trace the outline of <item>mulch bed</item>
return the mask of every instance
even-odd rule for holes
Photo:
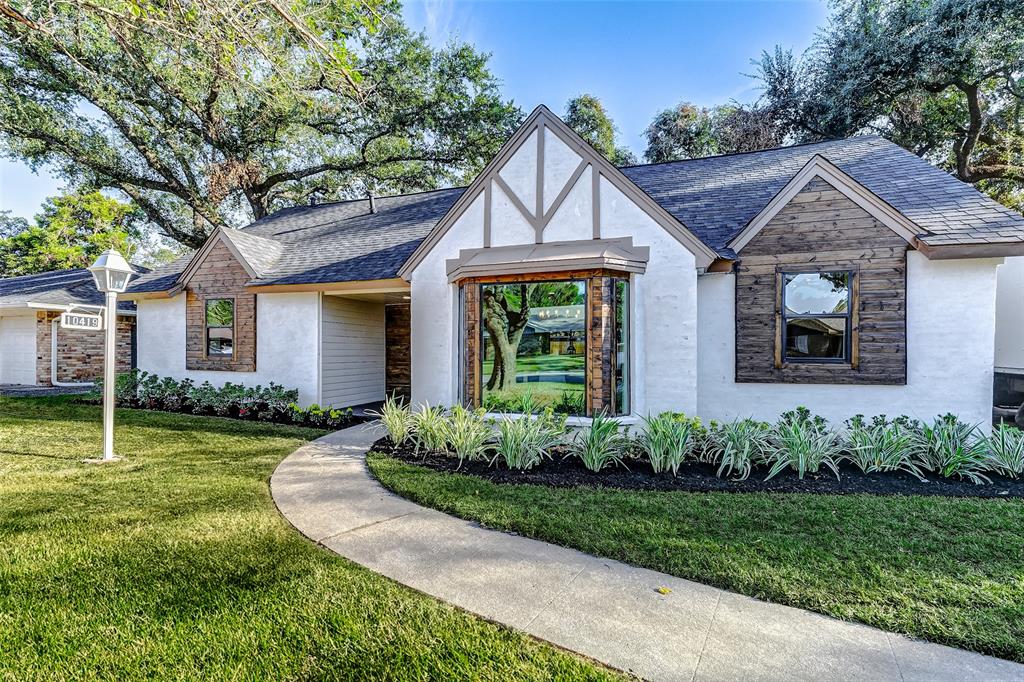
[[[374,443],[373,451],[389,455],[397,459],[438,471],[473,475],[498,484],[528,484],[562,488],[575,487],[600,487],[633,490],[705,492],[767,492],[788,493],[901,495],[992,498],[1024,498],[1024,480],[1015,480],[991,474],[992,483],[984,486],[956,479],[929,478],[925,483],[903,472],[867,474],[845,462],[840,466],[840,481],[831,472],[806,475],[802,481],[791,470],[781,473],[770,481],[763,481],[768,472],[766,467],[756,467],[746,481],[734,481],[716,476],[717,467],[699,463],[689,463],[681,467],[678,477],[667,474],[654,474],[647,463],[639,460],[627,461],[628,469],[614,468],[597,473],[585,469],[576,458],[563,458],[563,453],[556,452],[554,458],[529,471],[511,471],[501,465],[491,467],[485,462],[464,462],[460,469],[457,457],[436,453],[417,453],[409,446],[395,448],[387,436]]]

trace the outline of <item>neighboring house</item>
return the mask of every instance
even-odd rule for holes
[[[1024,258],[1006,258],[1005,263],[998,268],[997,315],[995,350],[995,405],[1011,407],[1024,404]]]
[[[97,291],[91,275],[85,268],[49,272],[0,280],[0,384],[51,386],[88,384],[103,375],[104,335],[102,331],[69,330],[60,327],[59,319],[62,312],[93,312],[104,305],[104,295]],[[134,366],[135,348],[135,305],[125,300],[118,305],[118,370],[126,371]]]
[[[990,421],[993,389],[997,266],[1008,256],[1024,255],[1024,218],[882,138],[864,137],[750,153],[615,169],[546,108],[538,108],[468,188],[285,209],[240,230],[219,230],[194,254],[139,278],[130,292],[138,305],[141,368],[166,375],[218,382],[279,383],[299,389],[302,401],[341,406],[375,401],[394,391],[418,403],[479,405],[512,410],[526,398],[588,415],[601,411],[635,417],[668,409],[720,420],[751,416],[768,419],[799,404],[837,421],[858,413],[928,417],[952,411],[975,423]]]

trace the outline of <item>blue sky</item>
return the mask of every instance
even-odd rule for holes
[[[749,101],[757,98],[756,84],[741,74],[751,72],[750,60],[777,44],[803,51],[828,13],[825,3],[818,0],[793,0],[778,2],[679,1],[675,2],[583,2],[468,0],[421,0],[406,2],[404,14],[410,27],[425,31],[436,45],[453,38],[473,43],[478,49],[492,53],[491,69],[502,81],[503,94],[528,111],[541,102],[561,114],[568,99],[582,93],[593,93],[604,102],[621,133],[622,142],[639,154],[643,149],[642,132],[655,113],[684,99],[706,107],[732,100]],[[27,218],[36,214],[44,197],[60,192],[61,182],[43,171],[35,175],[23,164],[0,160],[0,207]]]

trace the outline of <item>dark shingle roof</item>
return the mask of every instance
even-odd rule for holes
[[[283,209],[240,230],[227,230],[228,236],[261,275],[253,282],[259,285],[337,282],[395,278],[402,264],[462,193],[463,187],[375,199],[376,213],[370,213],[368,200],[357,200]],[[171,288],[191,258],[190,254],[134,282],[132,292],[164,291]],[[267,244],[280,244],[279,252],[273,254]]]
[[[922,159],[892,143],[875,136],[863,136],[848,139],[787,147],[757,152],[625,168],[622,172],[710,246],[720,252],[814,155],[821,155],[919,226],[928,236],[924,240],[931,245],[1024,241],[1024,218]]]
[[[85,305],[102,306],[105,302],[104,295],[96,289],[91,273],[85,269],[73,269],[71,270],[54,271],[5,279],[0,279],[0,307],[21,306],[29,303],[45,306],[62,307],[70,305]],[[118,309],[124,311],[134,310],[134,304],[128,301],[119,301]]]
[[[1013,242],[1024,245],[1024,218],[906,150],[876,136],[861,137],[739,154],[623,168],[622,172],[711,248],[726,257],[732,256],[727,244],[758,214],[795,174],[816,155],[821,155],[919,226],[925,241],[931,245]],[[464,187],[376,199],[377,213],[370,214],[368,199],[288,208],[255,222],[240,231],[228,230],[229,237],[259,274],[256,285],[338,282],[393,278],[410,255],[464,191]],[[187,266],[191,254],[138,279],[131,290],[139,292],[168,290]]]

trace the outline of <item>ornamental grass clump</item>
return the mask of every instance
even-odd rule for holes
[[[857,415],[846,422],[847,429],[845,444],[846,451],[842,457],[856,466],[865,473],[904,471],[923,481],[925,478],[915,460],[915,433],[921,427],[918,423],[903,416],[890,421],[883,415],[875,417],[868,423],[862,415]]]
[[[765,461],[770,448],[771,424],[747,418],[722,424],[713,425],[708,434],[705,447],[705,457],[709,463],[718,465],[717,476],[733,477],[733,480],[746,480],[750,475],[754,466]]]
[[[370,411],[366,413],[378,419],[382,428],[395,446],[400,446],[411,440],[414,422],[411,410],[402,400],[392,396],[387,397],[380,411]]]
[[[569,456],[578,457],[587,469],[596,473],[613,464],[624,466],[623,459],[628,451],[630,444],[629,438],[620,432],[620,421],[607,417],[603,411],[593,417],[589,426],[579,431],[569,445]]]
[[[440,406],[431,406],[427,403],[421,406],[420,410],[412,414],[412,437],[416,445],[417,453],[421,448],[428,452],[445,450],[447,445],[448,429],[448,422],[444,409]]]
[[[798,408],[796,411],[785,413],[773,427],[769,438],[770,448],[767,459],[771,467],[766,480],[772,479],[787,468],[795,470],[801,480],[809,473],[817,473],[824,465],[840,478],[837,461],[842,453],[842,448],[836,435],[828,426],[827,422],[824,418],[812,415],[804,408]]]
[[[1010,478],[1017,478],[1024,473],[1024,431],[1008,424],[1003,423],[996,427],[986,441],[986,446],[991,467],[999,473]]]
[[[976,484],[991,483],[990,479],[983,473],[990,464],[986,440],[980,437],[978,425],[964,423],[951,413],[938,418],[931,424],[925,424],[915,433],[914,446],[918,460],[924,468],[946,478],[957,477],[970,480]]]
[[[494,449],[494,455],[490,462],[493,467],[500,460],[508,469],[524,471],[536,467],[546,458],[551,458],[551,450],[560,444],[565,430],[566,419],[556,417],[550,409],[535,418],[525,415],[517,417],[505,415],[498,424],[498,434]]]
[[[676,476],[681,465],[692,455],[697,438],[695,424],[692,420],[676,418],[675,414],[666,412],[655,416],[644,417],[644,432],[638,440],[640,448],[646,455],[655,473],[670,471]]]
[[[484,410],[471,411],[461,406],[456,406],[451,409],[449,417],[445,422],[446,430],[445,439],[447,444],[459,459],[459,468],[465,460],[474,461],[484,459],[489,448],[489,442],[493,436],[493,431],[483,416]]]

